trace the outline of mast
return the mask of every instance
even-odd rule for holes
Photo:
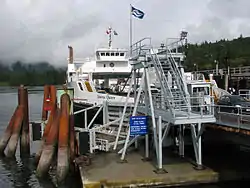
[[[109,48],[113,47],[112,46],[112,29],[113,28],[109,27],[109,32],[110,30],[109,35]]]
[[[107,31],[105,32],[107,33],[109,37],[108,44],[109,48],[112,48],[112,33],[114,35],[118,35],[116,31],[111,28],[113,27],[109,27]]]
[[[112,46],[112,29],[110,26],[107,31],[107,33],[109,36],[108,45],[110,49]]]

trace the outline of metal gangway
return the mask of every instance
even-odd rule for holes
[[[175,61],[167,45],[163,49],[160,55],[156,53],[152,45],[151,38],[145,38],[132,45],[132,55],[130,60],[134,73],[131,79],[128,97],[132,89],[132,85],[136,87],[136,71],[143,69],[143,73],[140,85],[139,90],[136,94],[132,117],[138,116],[140,114],[150,117],[151,122],[148,126],[149,131],[152,132],[155,151],[157,162],[158,170],[162,171],[162,144],[165,137],[169,136],[169,131],[172,126],[177,126],[179,130],[179,155],[184,157],[184,129],[190,129],[193,143],[197,166],[198,167],[202,167],[201,145],[201,136],[204,129],[203,123],[212,123],[216,121],[214,114],[213,103],[214,105],[213,97],[210,96],[209,103],[204,103],[204,96],[190,96],[183,74],[183,70],[178,62]],[[138,145],[139,138],[145,138],[145,158],[149,158],[149,133],[142,135],[130,135],[130,127],[128,127],[126,138],[126,140],[121,150],[117,151],[121,156],[121,161],[125,160],[126,150],[133,144]],[[150,69],[154,69],[156,74],[160,91],[159,93],[151,93],[149,71]],[[119,127],[115,144],[113,149],[116,150],[119,136],[123,126],[123,121],[126,113],[127,104],[125,104]]]

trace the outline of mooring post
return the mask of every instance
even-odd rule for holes
[[[18,106],[18,108],[16,116],[12,129],[12,134],[6,147],[6,151],[5,153],[6,157],[10,158],[15,157],[16,150],[19,138],[20,138],[20,134],[23,120],[24,114],[23,106]]]
[[[69,158],[70,160],[69,153],[69,141],[70,133],[69,135],[70,130],[69,121],[70,98],[68,94],[67,95],[66,93],[61,96],[60,103],[61,111],[61,115],[59,123],[59,139],[58,148],[57,171],[57,183],[60,184],[66,177],[68,173],[69,169]]]
[[[48,111],[46,110],[47,102],[46,100],[49,98],[50,94],[50,87],[49,85],[45,85],[44,88],[44,96],[43,101],[42,116],[42,121],[46,121],[48,117]]]
[[[55,86],[53,85],[51,85],[50,88],[50,109],[51,111],[55,109],[56,107],[57,109],[57,90]]]
[[[50,113],[48,121],[45,127],[43,135],[42,134],[41,144],[40,148],[36,154],[35,159],[35,163],[38,163],[40,159],[42,153],[46,140],[47,137],[50,132],[51,127],[53,122],[56,115],[56,110],[54,110]]]
[[[28,92],[27,88],[26,88],[22,85],[21,85],[18,90],[19,101],[19,105],[23,107],[23,118],[20,141],[20,155],[21,157],[25,157],[30,156],[30,148],[29,123],[29,109],[28,96]]]
[[[12,133],[13,125],[17,115],[18,107],[19,106],[17,106],[13,115],[12,116],[6,129],[3,136],[0,141],[0,155],[4,156],[4,152],[10,138]]]
[[[46,141],[42,149],[41,156],[39,160],[37,168],[36,173],[38,177],[42,177],[47,173],[48,173],[50,167],[54,156],[55,156],[56,150],[56,146],[58,142],[58,134],[60,114],[60,109],[56,110],[54,114],[50,114],[53,115],[53,122],[51,123],[51,127],[47,136],[46,137]]]

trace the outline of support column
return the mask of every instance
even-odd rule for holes
[[[179,126],[179,156],[183,158],[184,158],[184,148],[185,144],[184,139],[184,125],[182,124],[180,125]]]
[[[143,81],[142,79],[141,81],[141,85],[144,81],[144,90],[143,88],[145,95],[145,108],[146,112],[145,115],[148,116],[149,112],[149,101],[148,103],[149,99],[148,92],[146,92],[148,87],[147,85],[147,81],[145,76]],[[149,161],[151,160],[149,156],[149,134],[146,134],[145,137],[145,157],[141,160],[145,161]],[[146,76],[146,72],[144,68],[144,73]]]
[[[198,140],[197,139],[198,145],[198,156],[197,165],[197,169],[203,169],[202,160],[202,150],[201,146],[202,148],[201,143],[202,145],[201,140],[201,135],[197,138]],[[198,136],[201,130],[201,123],[198,123]]]
[[[127,108],[128,102],[132,88],[133,78],[134,75],[133,74],[129,84],[129,90],[127,94],[125,105],[123,109],[122,115],[121,118],[119,125],[118,131],[115,142],[113,149],[114,150],[118,149],[117,148],[119,138],[120,134],[123,124]],[[126,138],[126,141],[130,139],[128,138]],[[134,106],[134,110],[136,107],[137,106]],[[129,131],[128,129],[128,135],[129,133],[130,129]]]
[[[145,68],[146,78],[147,88],[149,97],[149,101],[151,113],[153,128],[153,133],[154,143],[156,151],[156,155],[158,159],[159,154],[158,149],[157,132],[156,127],[156,122],[154,112],[154,108],[153,103],[152,96],[149,79],[148,68]]]
[[[121,159],[120,162],[126,162],[125,157],[126,151],[129,146],[136,141],[139,136],[134,137],[129,143],[130,135],[130,125],[127,133],[126,140],[127,141],[125,141],[123,149],[122,149],[117,153],[122,153]],[[135,102],[133,111],[132,116],[136,116],[135,115],[137,111],[137,109],[139,102],[140,97],[142,90],[142,84],[141,84],[139,89],[138,94],[136,97],[136,101]],[[143,79],[141,80],[144,80],[144,76],[145,76],[147,75],[143,74]],[[130,87],[130,91],[131,89],[133,87]]]
[[[137,75],[136,70],[135,68],[133,72],[134,76],[134,89],[133,87],[134,93],[134,105],[136,103],[136,99],[137,97],[136,93],[137,87]],[[135,149],[138,149],[138,142],[136,139],[135,144]]]
[[[201,123],[198,123],[198,133],[196,133],[196,128],[194,124],[191,124],[191,130],[193,145],[195,154],[196,162],[196,167],[195,165],[194,169],[199,170],[203,170],[205,168],[202,164],[202,156],[201,139],[202,132],[203,130],[201,126]]]
[[[158,123],[158,153],[157,164],[158,162],[157,167],[156,171],[155,169],[154,172],[158,174],[162,174],[167,173],[163,168],[162,161],[162,118],[163,117],[159,116]]]

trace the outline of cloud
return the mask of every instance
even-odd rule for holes
[[[202,21],[197,24],[191,24],[187,26],[187,30],[189,31],[190,35],[190,40],[194,42],[200,42],[205,40],[210,41],[218,40],[224,38],[231,39],[237,37],[241,34],[245,36],[250,34],[250,13],[249,9],[250,5],[250,1],[244,0],[210,0],[207,4],[207,15],[203,17]]]
[[[246,0],[177,0],[173,1],[167,0],[105,0],[53,0],[55,1],[47,0],[2,0],[0,8],[0,27],[1,31],[0,38],[1,43],[0,48],[0,59],[7,61],[23,60],[28,62],[47,61],[55,65],[66,65],[66,61],[68,53],[67,45],[74,46],[75,56],[81,58],[94,54],[94,51],[97,46],[107,46],[108,42],[108,37],[105,32],[110,25],[120,34],[114,38],[113,43],[114,47],[127,47],[129,44],[129,3],[145,12],[145,16],[143,20],[133,19],[133,42],[147,36],[151,36],[155,44],[159,44],[164,41],[168,37],[177,37],[182,29],[189,31],[189,37],[191,42],[198,42],[206,40],[214,40],[222,38],[230,38],[239,36],[240,34],[247,35],[250,27],[249,23],[250,13],[248,9],[250,2]]]

